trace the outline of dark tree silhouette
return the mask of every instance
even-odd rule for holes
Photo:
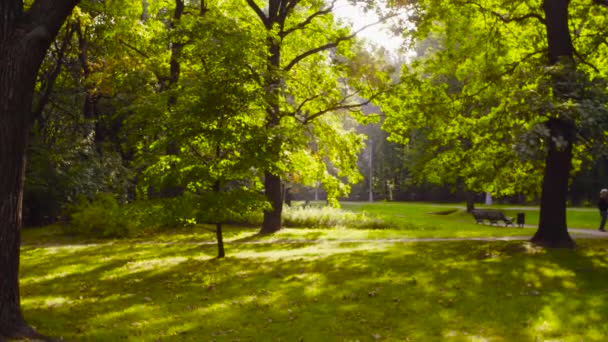
[[[0,341],[4,338],[37,338],[41,337],[24,320],[20,307],[20,299],[18,279],[22,201],[25,169],[25,159],[28,133],[33,119],[32,110],[32,101],[36,75],[50,45],[55,38],[63,23],[79,1],[75,0],[37,0],[26,10],[22,0],[1,0],[0,5]]]

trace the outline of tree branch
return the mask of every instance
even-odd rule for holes
[[[303,21],[299,23],[293,27],[287,30],[283,31],[279,33],[280,37],[283,38],[287,36],[295,31],[305,28],[308,25],[317,17],[321,16],[326,15],[332,12],[334,8],[334,6],[337,0],[333,0],[330,6],[324,9],[319,10],[312,14]]]
[[[579,59],[579,62],[588,66],[592,68],[595,72],[600,73],[600,70],[594,65],[586,61],[585,57],[580,54],[575,48],[573,51],[575,56]]]
[[[315,99],[320,97],[321,95],[322,94],[317,94],[315,95],[310,97],[301,102],[300,104],[294,112],[290,113],[292,115],[297,115],[297,113],[301,112],[302,109],[305,104],[314,100]]]
[[[73,8],[79,3],[79,0],[37,0],[24,15],[24,20],[28,33],[25,39],[29,42],[41,39],[49,44],[56,36],[68,15],[72,12]]]
[[[269,20],[269,19],[255,2],[255,0],[247,0],[248,5],[252,8],[257,15],[264,24],[267,29],[271,29],[271,24]]]
[[[302,60],[310,56],[322,51],[337,47],[341,42],[350,40],[354,38],[357,34],[366,29],[370,27],[378,24],[392,17],[396,16],[396,14],[388,16],[382,18],[376,22],[366,25],[362,27],[358,30],[351,34],[347,36],[339,37],[334,41],[323,45],[316,48],[311,49],[297,56],[291,61],[287,65],[282,71],[286,72],[290,70]]]
[[[57,49],[57,55],[56,62],[53,69],[48,74],[46,81],[46,86],[42,95],[38,101],[36,102],[32,111],[32,118],[35,120],[41,120],[43,111],[49,101],[51,95],[54,88],[55,82],[64,64],[64,56],[70,44],[70,41],[75,31],[72,25],[68,25],[66,28],[66,33],[61,44]]]
[[[538,19],[541,23],[545,24],[545,19],[540,14],[534,13],[529,13],[522,16],[516,17],[511,17],[508,15],[504,15],[494,11],[486,8],[479,4],[471,1],[467,2],[464,4],[470,4],[478,7],[482,12],[486,12],[491,14],[500,20],[505,23],[516,22],[522,22],[528,19]]]
[[[119,37],[118,42],[125,46],[134,51],[140,55],[146,58],[146,59],[150,59],[150,56],[145,53],[139,49],[128,43],[122,39],[121,40]]]
[[[343,109],[352,110],[355,108],[359,109],[363,106],[370,104],[376,98],[390,90],[390,87],[370,96],[367,100],[361,102],[348,104],[345,102],[356,94],[345,97],[340,101],[326,108],[306,117],[302,122],[302,124],[306,124],[319,117],[329,112]]]

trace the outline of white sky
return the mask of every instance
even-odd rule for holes
[[[346,0],[338,0],[336,4],[333,12],[336,17],[351,23],[354,31],[355,31],[366,25],[377,22],[379,19],[377,15],[371,11],[366,12],[362,9],[349,4]],[[367,28],[360,32],[358,36],[372,42],[377,45],[382,46],[395,55],[403,42],[403,38],[394,36],[390,31],[386,23],[381,23]],[[387,20],[390,22],[391,18]]]

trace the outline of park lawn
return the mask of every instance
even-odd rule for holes
[[[436,204],[413,202],[376,202],[372,203],[364,202],[341,202],[342,207],[347,210],[362,211],[383,216],[387,218],[395,218],[398,220],[407,217],[414,219],[418,222],[433,224],[438,222],[438,216],[430,213],[454,210],[458,211],[444,216],[439,219],[444,222],[463,223],[475,223],[472,215],[466,213],[464,203],[448,204]],[[596,208],[580,207],[569,207],[567,210],[567,223],[569,228],[597,229],[599,225],[599,214]],[[507,217],[516,217],[517,213],[521,212],[525,214],[525,220],[527,225],[538,225],[539,219],[539,207],[535,206],[505,205],[507,204],[498,205],[496,204],[491,206],[479,205],[475,206],[480,209],[489,208],[503,210]]]
[[[287,243],[245,243],[248,239],[227,243],[227,259],[215,259],[216,248],[213,244],[178,242],[167,243],[164,239],[117,240],[85,244],[61,240],[54,243],[48,238],[45,245],[36,245],[27,234],[21,261],[21,288],[23,309],[27,320],[42,333],[72,341],[411,341],[608,341],[608,305],[608,250],[604,240],[578,240],[578,248],[573,250],[539,250],[522,241],[379,242],[307,241]]]

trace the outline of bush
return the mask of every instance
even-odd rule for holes
[[[78,203],[69,208],[70,214],[70,220],[64,227],[65,233],[95,237],[126,237],[132,235],[138,227],[138,220],[133,218],[129,211],[123,206],[119,204],[114,195],[106,193],[97,194],[92,202],[83,197],[79,199]]]
[[[288,227],[317,228],[330,228],[341,227],[371,229],[380,229],[389,228],[391,225],[380,218],[371,216],[365,212],[361,213],[356,213],[336,208],[327,207],[284,207],[283,216],[283,226]]]

